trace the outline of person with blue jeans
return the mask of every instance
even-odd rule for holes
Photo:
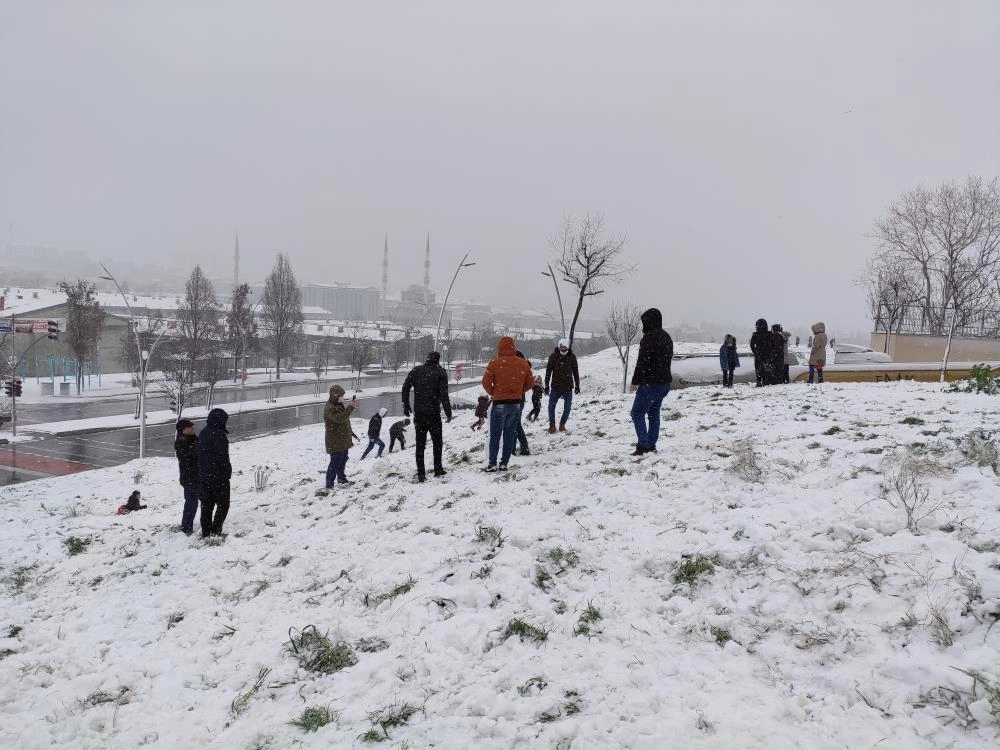
[[[184,503],[180,528],[183,533],[191,535],[194,529],[194,520],[199,506],[200,490],[198,460],[198,438],[195,433],[193,423],[186,419],[180,419],[176,425],[177,436],[174,445],[179,468],[179,481],[183,489],[184,497]]]
[[[564,338],[559,340],[557,348],[549,357],[546,369],[544,393],[549,395],[548,407],[549,425],[548,431],[551,435],[557,431],[555,417],[556,406],[560,400],[564,401],[558,431],[564,432],[571,411],[573,393],[580,394],[580,379],[576,355],[571,350],[569,340]]]
[[[381,457],[385,446],[384,442],[381,440],[380,435],[383,417],[387,414],[387,408],[383,407],[370,419],[368,430],[369,445],[362,454],[361,459],[365,459],[376,445],[378,446],[378,452],[376,457]]]
[[[637,436],[636,447],[633,456],[641,456],[647,453],[655,453],[659,434],[661,406],[670,389],[672,381],[671,364],[673,353],[672,339],[662,326],[662,314],[657,308],[650,308],[641,315],[643,331],[630,389],[636,394],[631,413]]]
[[[493,403],[490,418],[489,456],[486,471],[505,471],[516,442],[525,393],[532,389],[534,381],[530,365],[523,357],[518,357],[513,337],[505,336],[499,340],[497,357],[491,360],[487,367],[482,380],[482,386],[492,399]],[[498,466],[498,453],[500,461]]]
[[[342,401],[345,391],[342,386],[335,384],[330,387],[330,396],[324,408],[325,440],[325,448],[330,457],[329,464],[326,473],[326,489],[332,489],[337,481],[344,486],[353,484],[346,476],[346,466],[348,459],[348,452],[353,443],[353,437],[350,418],[356,407],[356,395],[346,406]]]

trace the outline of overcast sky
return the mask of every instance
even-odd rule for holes
[[[866,326],[862,291],[853,284],[871,250],[871,223],[899,193],[917,185],[1000,171],[1000,1],[602,2],[271,2],[200,0],[88,2],[0,0],[0,226],[7,241],[84,250],[98,260],[141,256],[229,275],[234,232],[239,231],[244,277],[262,279],[279,248],[289,253],[299,279],[380,286],[382,237],[389,234],[392,290],[421,279],[425,233],[432,234],[432,285],[443,290],[461,254],[470,249],[477,266],[462,273],[456,295],[491,302],[553,307],[550,282],[541,276],[548,243],[566,213],[602,212],[610,229],[629,235],[627,254],[640,273],[608,296],[661,307],[673,321],[824,320],[840,329]]]

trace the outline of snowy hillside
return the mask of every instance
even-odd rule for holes
[[[0,746],[7,748],[543,748],[550,749],[669,748],[982,748],[995,746],[1000,723],[1000,520],[996,445],[981,431],[996,426],[1000,399],[942,393],[938,386],[915,384],[699,388],[669,394],[658,453],[637,462],[628,456],[634,436],[614,354],[580,359],[584,382],[566,435],[543,435],[544,420],[527,426],[534,456],[513,459],[508,476],[483,474],[485,433],[472,434],[467,410],[445,427],[447,478],[414,485],[412,451],[362,463],[356,447],[347,468],[355,486],[324,496],[321,426],[232,445],[234,486],[226,539],[215,545],[176,532],[182,504],[173,461],[163,459],[0,489]],[[113,512],[137,486],[151,508],[119,518]],[[264,491],[254,490],[254,469],[272,469]],[[903,502],[913,505],[910,530]]]

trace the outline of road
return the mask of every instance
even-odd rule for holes
[[[138,427],[129,427],[73,436],[53,437],[0,447],[0,486],[56,475],[64,475],[123,464],[138,456]],[[297,428],[301,426],[322,422],[324,402],[245,413],[232,413],[228,425],[231,441],[237,441]],[[170,425],[147,425],[146,452],[148,456],[173,456],[174,426]],[[363,416],[368,417],[382,407],[388,408],[388,417],[402,416],[402,408],[399,393],[395,391],[367,397],[359,396]],[[452,392],[471,386],[464,383],[451,386]],[[199,431],[203,420],[194,420]]]

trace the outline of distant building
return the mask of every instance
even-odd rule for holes
[[[343,320],[359,320],[372,321],[377,320],[380,315],[380,293],[378,289],[370,287],[364,288],[332,284],[305,284],[300,287],[302,294],[302,303],[304,308],[319,308],[329,312],[328,318]]]
[[[417,284],[413,284],[401,293],[401,298],[403,302],[414,304],[421,304],[425,303],[429,305],[435,304],[435,294],[427,288]]]

